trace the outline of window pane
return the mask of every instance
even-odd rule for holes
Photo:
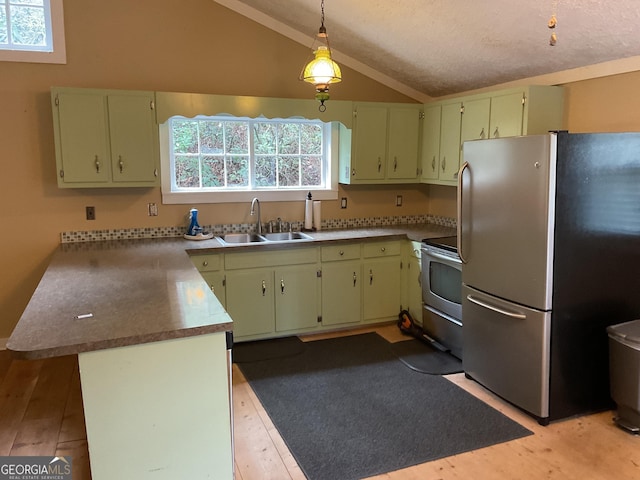
[[[224,176],[224,156],[204,156],[202,160],[202,187],[225,187]]]
[[[322,152],[322,129],[320,125],[306,123],[301,125],[301,154],[309,154],[320,155]]]
[[[256,186],[261,187],[276,187],[276,157],[267,156],[256,157],[255,174]]]
[[[175,155],[175,164],[176,186],[183,188],[195,188],[200,187],[199,170],[199,162],[197,157],[179,155]]]
[[[301,159],[302,175],[301,182],[302,186],[322,186],[322,158],[319,156],[303,156]]]
[[[11,24],[11,37],[14,44],[19,45],[46,46],[46,29],[44,11],[42,8],[21,6],[10,6]]]
[[[3,6],[0,6],[0,44],[4,45],[8,44],[7,19],[6,16],[6,11]]]
[[[300,172],[299,165],[299,161],[298,157],[278,157],[278,182],[281,187],[290,187],[299,185]]]
[[[201,153],[218,154],[224,154],[224,136],[223,127],[221,122],[207,121],[202,121],[200,124],[200,149]]]
[[[248,142],[248,122],[225,122],[224,124],[226,140],[226,153],[248,154],[249,149]]]
[[[295,154],[299,153],[299,143],[300,125],[291,123],[278,124],[278,154]]]
[[[226,158],[227,180],[227,185],[231,187],[247,186],[249,185],[248,176],[248,156],[230,156]]]
[[[272,123],[264,123],[260,122],[255,124],[254,129],[254,149],[256,154],[277,154],[276,145],[276,125]]]
[[[198,153],[198,126],[196,121],[186,121],[174,120],[172,123],[172,127],[174,150],[175,153]]]

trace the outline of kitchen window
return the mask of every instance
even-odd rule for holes
[[[247,201],[256,196],[268,201],[289,200],[303,200],[310,190],[317,199],[337,198],[337,184],[333,181],[331,148],[332,128],[330,123],[299,118],[280,119],[254,118],[244,118],[225,115],[201,116],[193,118],[171,117],[161,130],[163,166],[162,171],[163,203],[210,203]]]
[[[5,61],[66,64],[66,55],[64,38],[63,6],[61,0],[0,0],[0,61]]]

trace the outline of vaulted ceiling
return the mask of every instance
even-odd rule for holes
[[[541,83],[554,83],[551,74],[559,72],[579,72],[568,79],[579,79],[640,69],[640,0],[325,0],[325,23],[335,59],[419,100],[466,92],[534,77]],[[320,0],[214,0],[310,47],[320,24]],[[558,21],[555,30],[548,29],[548,21],[554,12]],[[556,46],[550,46],[550,36],[554,31],[557,37]]]

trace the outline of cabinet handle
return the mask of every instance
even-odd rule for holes
[[[208,266],[208,261],[204,260],[202,263],[203,266],[206,267]]]
[[[281,287],[281,294],[285,294],[284,293],[285,288],[284,279],[281,279],[280,285]]]
[[[373,283],[373,273],[371,268],[370,270],[370,285],[374,284]]]
[[[435,154],[432,159],[432,171],[435,172],[436,170],[436,159]]]
[[[446,167],[446,157],[447,156],[443,157],[443,160],[441,166],[443,172],[445,171]]]
[[[499,138],[500,136],[498,127],[497,126],[493,134],[494,139],[495,138]]]
[[[157,177],[158,175],[158,170],[156,167],[154,170],[154,177]]]
[[[394,173],[397,169],[397,157],[394,156]]]
[[[421,274],[419,271],[417,277],[418,285],[421,286],[422,286],[421,275]]]
[[[378,157],[378,165],[377,170],[379,174],[381,170],[381,157]]]
[[[381,252],[385,253],[384,252],[386,251],[386,247],[381,247],[380,251],[381,249]]]
[[[339,253],[340,256],[343,256],[344,255],[344,251],[340,250]]]
[[[118,161],[120,173],[123,173],[124,163],[122,159],[121,155],[118,156],[119,161],[119,163]]]
[[[485,131],[484,126],[481,130],[480,135],[479,133],[479,138],[481,139],[485,139]]]
[[[265,296],[266,292],[266,283],[264,279],[262,282],[262,295]]]
[[[210,284],[210,288],[211,292],[215,294],[215,289],[213,284]]]
[[[357,281],[357,275],[355,271],[353,273],[353,285],[355,288]]]
[[[100,162],[98,158],[98,155],[95,155],[95,161],[96,173],[100,173]]]

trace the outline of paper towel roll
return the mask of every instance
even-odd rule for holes
[[[311,199],[307,199],[306,198],[305,203],[304,227],[307,230],[311,230],[313,226],[313,202]]]
[[[321,202],[319,201],[313,201],[313,225],[317,231],[321,230]]]

